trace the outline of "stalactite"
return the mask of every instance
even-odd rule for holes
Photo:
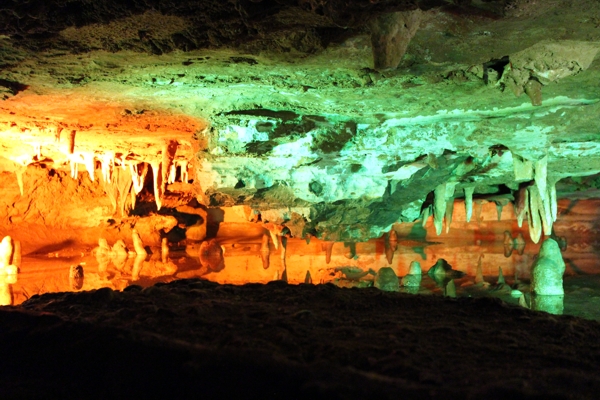
[[[524,220],[527,214],[529,206],[529,193],[527,184],[521,184],[515,196],[516,197],[514,205],[515,213],[517,218],[517,222],[520,229]]]
[[[455,199],[451,198],[447,200],[446,204],[445,217],[445,221],[446,233],[448,233],[450,229],[452,223],[453,213],[454,204],[454,200]]]
[[[333,244],[334,246],[335,242],[329,241],[328,242],[324,242],[321,244],[322,250],[324,250],[326,253],[326,264],[329,264],[331,260]]]
[[[270,251],[269,240],[269,236],[263,233],[261,247],[260,251],[262,260],[263,267],[264,269],[268,269],[270,264]]]
[[[170,141],[165,142],[162,149],[161,172],[161,177],[160,186],[161,184],[160,193],[163,194],[166,190],[166,185],[169,180],[169,175],[171,168],[177,150],[178,142],[173,140],[168,140]]]
[[[130,171],[132,178],[133,189],[136,195],[142,191],[145,181],[146,176],[148,171],[148,164],[143,162],[139,164],[134,163],[130,165]]]
[[[101,159],[102,169],[102,174],[104,182],[111,183],[112,176],[115,164],[115,156],[114,152],[105,152]]]
[[[558,179],[552,179],[548,181],[548,190],[550,201],[550,205],[552,221],[556,223],[557,217],[557,208],[558,210],[557,201],[557,196],[556,185],[558,181]]]
[[[472,216],[473,204],[473,196],[475,187],[465,187],[464,190],[465,199],[466,221],[470,222]]]
[[[55,134],[55,142],[58,143],[60,142],[61,132],[62,134],[63,129],[64,128],[59,125],[56,127]]]
[[[446,210],[446,184],[444,183],[437,186],[434,191],[434,209],[433,207],[434,223],[435,229],[438,236],[442,233],[442,225]]]
[[[183,160],[179,162],[181,170],[181,182],[184,183],[188,183],[189,181],[188,165],[188,161],[187,160]]]
[[[529,231],[531,239],[534,243],[538,243],[541,237],[542,229],[542,223],[540,215],[539,205],[541,202],[539,196],[539,192],[538,188],[534,186],[528,186],[529,202]]]
[[[422,212],[422,227],[425,227],[431,213],[431,207],[430,205],[426,207],[425,207]]]
[[[535,162],[534,173],[534,179],[541,199],[545,200],[547,196],[547,167],[548,157],[544,156],[543,158]]]
[[[175,183],[177,170],[177,166],[175,162],[173,163],[172,163],[170,167],[168,179],[167,183],[170,184],[171,184]]]
[[[163,192],[162,191],[163,187],[162,182],[161,163],[155,161],[151,163],[153,175],[153,179],[154,195],[156,204],[159,211],[162,206],[162,196]]]
[[[87,153],[81,153],[81,157],[83,161],[85,167],[90,177],[90,179],[93,183],[94,179],[95,173],[95,157],[94,153],[90,153],[86,152]]]
[[[392,229],[387,236],[387,240],[385,245],[385,249],[386,259],[391,266],[395,252],[397,250],[398,244],[397,234],[395,230],[393,229]]]

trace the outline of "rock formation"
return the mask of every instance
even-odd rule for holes
[[[542,245],[537,259],[534,263],[531,269],[531,292],[536,295],[564,295],[563,282],[563,277],[565,270],[565,264],[562,257],[560,249],[556,241],[549,238],[544,241]]]

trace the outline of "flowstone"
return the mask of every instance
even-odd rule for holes
[[[563,282],[563,275],[565,271],[565,265],[557,242],[550,238],[544,241],[542,245],[537,259],[532,267],[532,273],[531,292],[536,295],[564,295]]]

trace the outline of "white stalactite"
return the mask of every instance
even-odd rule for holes
[[[426,207],[425,207],[422,212],[422,227],[425,227],[431,213],[431,207],[430,205]]]
[[[436,232],[438,236],[442,233],[442,229],[443,221],[445,215],[446,209],[446,182],[437,186],[434,191],[434,207],[433,211],[434,217],[434,224]]]
[[[181,170],[181,182],[186,183],[188,183],[189,179],[188,168],[188,162],[187,160],[183,160],[179,162],[179,163]]]
[[[539,189],[535,186],[531,186],[527,189],[529,193],[529,210],[528,212],[529,216],[528,220],[530,237],[534,243],[538,243],[541,237],[542,229],[542,223],[539,206],[542,202],[539,193]]]
[[[103,179],[105,183],[111,183],[112,177],[113,172],[115,164],[115,152],[105,152],[102,157],[101,161],[102,169],[102,173]]]
[[[445,197],[446,207],[444,215],[445,215],[446,233],[449,232],[452,221],[453,210],[454,204],[454,195],[456,186],[458,182],[447,182],[446,184]]]
[[[520,187],[516,194],[516,197],[514,206],[515,210],[515,214],[517,218],[518,227],[521,228],[524,220],[529,208],[529,192],[527,188],[523,186],[524,187]]]
[[[273,243],[276,250],[279,248],[279,238],[274,230],[269,230],[269,233]]]
[[[162,206],[162,185],[161,162],[155,161],[151,163],[153,174],[154,196],[158,211]]]
[[[553,179],[548,181],[548,192],[550,200],[550,204],[552,221],[556,223],[557,217],[557,199],[556,184],[558,180],[559,179]]]
[[[470,222],[472,216],[473,206],[473,201],[474,187],[465,187],[464,189],[465,199],[466,221]]]
[[[535,182],[542,200],[545,200],[547,196],[547,167],[548,157],[544,156],[543,158],[535,162],[534,175]]]
[[[167,183],[169,184],[173,184],[175,182],[176,178],[177,166],[175,162],[173,163],[172,163],[170,167],[168,179]]]
[[[131,172],[133,188],[136,195],[142,191],[148,170],[148,163],[143,163],[139,164],[133,163],[135,164],[130,164],[130,172]]]
[[[90,153],[86,152],[87,153],[81,153],[81,157],[83,160],[84,165],[90,177],[90,179],[93,183],[94,179],[95,171],[95,157],[94,153]]]

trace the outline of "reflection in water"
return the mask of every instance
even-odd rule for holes
[[[0,275],[0,302],[19,304],[34,294],[70,290],[89,290],[104,287],[120,290],[133,283],[145,286],[176,279],[200,277],[221,283],[243,284],[249,282],[266,283],[275,279],[287,280],[290,284],[331,282],[344,287],[373,287],[378,272],[387,266],[400,279],[399,290],[404,293],[445,295],[450,297],[473,296],[495,296],[507,302],[555,313],[566,313],[600,319],[600,276],[598,251],[600,247],[590,222],[572,221],[578,207],[570,207],[570,215],[562,215],[554,228],[564,236],[559,237],[566,266],[565,279],[565,296],[530,296],[531,269],[538,255],[541,243],[535,244],[530,241],[526,226],[518,228],[514,215],[505,218],[511,207],[503,208],[504,219],[497,223],[496,206],[492,203],[489,211],[484,204],[477,212],[477,222],[466,223],[459,207],[455,207],[451,232],[436,236],[432,221],[398,225],[380,239],[361,243],[345,243],[319,240],[315,236],[308,240],[253,230],[252,236],[226,235],[184,248],[171,248],[163,241],[155,248],[138,245],[135,252],[128,252],[125,242],[119,240],[111,247],[103,240],[92,253],[72,247],[46,255],[28,256],[24,258],[18,282],[15,275],[9,279],[6,273]],[[427,273],[422,275],[421,264]]]

